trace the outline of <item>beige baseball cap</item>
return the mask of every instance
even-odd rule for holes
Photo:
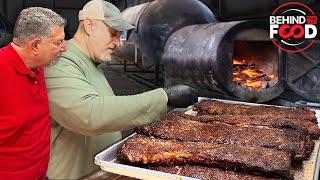
[[[87,18],[89,19],[100,20],[104,21],[108,26],[118,31],[124,31],[136,28],[132,25],[122,17],[122,15],[120,11],[117,7],[110,3],[106,1],[102,0],[92,0],[90,1],[84,5],[83,9],[79,11],[79,20],[83,20]]]

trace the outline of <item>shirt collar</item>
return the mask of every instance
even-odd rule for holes
[[[41,71],[38,67],[35,71],[33,71],[26,67],[26,66],[22,59],[16,51],[12,46],[12,44],[9,44],[8,46],[9,52],[12,57],[11,60],[14,66],[18,73],[25,75],[28,75],[35,78],[36,74],[41,73]]]

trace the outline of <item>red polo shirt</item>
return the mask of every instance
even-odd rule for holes
[[[0,50],[0,179],[12,179],[27,180],[44,179],[46,174],[49,159],[50,147],[50,126],[49,109],[47,93],[44,77],[44,72],[43,68],[39,68],[34,72],[28,69],[10,44]]]

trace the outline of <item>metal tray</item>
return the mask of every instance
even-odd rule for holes
[[[119,142],[113,145],[107,149],[100,153],[95,156],[95,164],[99,165],[102,170],[113,173],[121,175],[123,175],[140,179],[165,180],[163,179],[170,180],[196,180],[196,179],[188,177],[170,174],[152,170],[121,164],[118,159],[117,156],[118,149],[122,146],[125,140],[132,136],[136,134],[137,133],[133,133],[133,134]]]
[[[117,143],[111,146],[105,150],[95,156],[95,164],[99,165],[102,170],[113,173],[140,179],[165,180],[195,180],[195,178],[166,173],[137,167],[121,164],[117,156],[118,149],[121,147],[126,139],[136,134],[136,132],[128,137]],[[294,175],[294,179],[303,180],[319,180],[320,162],[320,140],[315,140],[315,148],[310,156],[309,160],[303,162],[303,165],[296,169],[293,169]],[[219,101],[231,103],[237,103],[255,105],[260,105],[260,104],[232,101],[227,100],[213,99]],[[189,114],[193,114],[191,107],[183,109],[176,109],[173,111],[183,111]],[[320,125],[320,110],[316,110],[316,115]],[[199,98],[199,101],[202,101],[208,98]]]

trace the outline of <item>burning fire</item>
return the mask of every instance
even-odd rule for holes
[[[268,87],[268,82],[274,79],[276,75],[268,75],[262,71],[257,68],[255,64],[249,64],[244,60],[234,59],[233,62],[233,81],[238,84],[242,86],[245,86],[255,90],[259,90],[264,89]]]
[[[234,59],[233,61],[233,65],[243,65],[247,64],[245,60],[240,60]]]

